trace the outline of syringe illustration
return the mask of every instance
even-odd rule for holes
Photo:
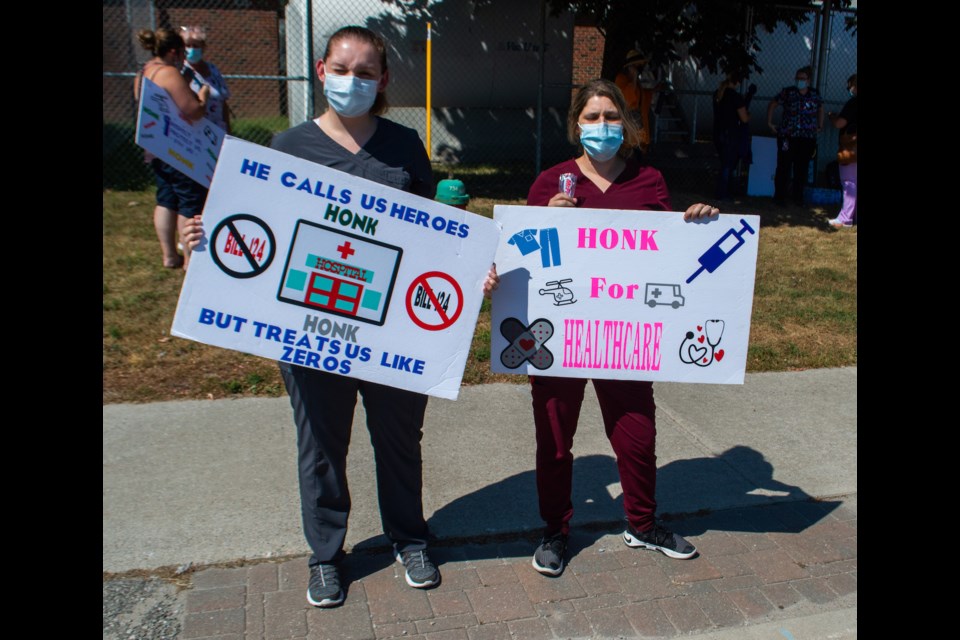
[[[699,258],[700,267],[685,281],[689,284],[705,269],[711,274],[731,255],[745,243],[743,237],[746,233],[755,234],[754,230],[744,219],[740,219],[742,229],[730,229]]]

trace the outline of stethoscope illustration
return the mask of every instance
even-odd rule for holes
[[[698,346],[694,331],[688,331],[679,349],[679,357],[682,362],[703,367],[709,366],[714,360],[716,347],[721,341],[725,325],[724,320],[707,320],[704,324],[705,339],[708,346]]]

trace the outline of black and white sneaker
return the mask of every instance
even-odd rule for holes
[[[341,588],[338,571],[335,565],[330,563],[311,566],[307,594],[307,602],[313,606],[327,608],[341,605],[344,601],[344,594]]]
[[[564,564],[564,557],[566,550],[568,537],[560,532],[552,535],[544,537],[535,552],[532,561],[532,567],[543,575],[558,576],[563,572]]]
[[[415,588],[428,588],[439,584],[441,580],[440,572],[430,559],[425,550],[396,552],[395,556],[397,561],[405,567],[405,578],[408,585]]]
[[[643,532],[637,532],[630,524],[623,535],[624,542],[628,547],[650,549],[660,551],[669,557],[677,559],[689,559],[697,554],[696,548],[681,536],[656,523],[651,530]]]

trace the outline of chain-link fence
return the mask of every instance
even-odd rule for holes
[[[797,11],[806,18],[794,32],[782,24],[771,33],[761,31],[757,59],[762,72],[753,74],[739,87],[743,95],[751,83],[758,87],[748,107],[751,133],[755,137],[773,137],[773,133],[767,126],[767,108],[783,88],[794,83],[795,71],[809,65],[813,70],[812,82],[824,98],[824,111],[838,112],[848,99],[846,81],[857,69],[857,35],[845,29],[845,18],[856,12],[832,10],[826,20],[822,8],[815,11]],[[707,72],[689,60],[684,60],[663,71],[671,88],[660,97],[661,120],[656,123],[654,138],[657,142],[648,153],[650,162],[664,173],[673,189],[712,197],[720,164],[712,141],[713,97],[724,76]],[[824,130],[818,135],[817,152],[811,167],[810,183],[818,185],[829,185],[828,166],[836,157],[838,135],[825,117]],[[769,169],[771,176],[775,167],[755,167],[756,171]],[[779,122],[782,109],[775,113],[774,122]]]
[[[329,35],[345,24],[362,24],[383,35],[388,44],[390,118],[417,130],[424,141],[428,138],[425,115],[426,85],[427,23],[431,23],[432,71],[432,117],[429,146],[438,180],[450,174],[465,181],[471,194],[522,197],[534,178],[538,128],[537,112],[541,39],[547,42],[543,101],[542,162],[554,162],[571,154],[562,127],[569,96],[572,56],[571,47],[572,15],[541,18],[539,3],[499,2],[477,8],[472,3],[444,2],[432,5],[428,11],[404,11],[379,0],[289,0],[108,0],[103,3],[103,138],[104,188],[144,188],[152,179],[133,140],[136,112],[133,96],[134,75],[151,55],[137,45],[138,30],[198,25],[206,26],[207,40],[204,59],[217,65],[229,85],[233,135],[267,145],[272,134],[317,115],[326,108],[321,85],[312,86],[314,61],[321,56]]]
[[[572,14],[552,18],[544,13],[541,25],[540,2],[434,2],[422,10],[404,10],[380,1],[330,0],[314,18],[317,42],[325,43],[329,35],[345,24],[361,24],[382,35],[387,40],[390,81],[386,95],[391,106],[387,117],[417,130],[431,153],[437,180],[451,175],[463,179],[471,196],[524,197],[534,177],[537,148],[537,110],[541,40],[544,44],[543,121],[562,122],[568,105],[572,58]],[[549,125],[542,127],[544,163],[570,154],[570,149],[560,128]],[[426,123],[428,22],[430,26],[431,71],[430,80],[432,115],[428,144]],[[323,109],[322,89],[317,90],[317,109]]]
[[[834,11],[829,24],[829,48],[824,51],[821,74],[818,80],[818,86],[824,98],[824,107],[827,112],[838,113],[850,98],[847,88],[847,81],[851,75],[857,73],[857,34],[846,28],[846,18],[856,16],[856,11]],[[839,174],[836,162],[839,139],[839,131],[833,127],[827,118],[823,132],[818,139],[815,182],[839,189]]]
[[[273,0],[105,0],[103,6],[103,188],[142,188],[152,182],[152,175],[143,163],[143,152],[133,144],[136,115],[133,88],[135,74],[152,55],[138,44],[137,34],[141,29],[178,28],[185,26],[203,26],[207,34],[204,61],[216,66],[224,76],[230,92],[229,106],[232,134],[262,144],[269,144],[272,133],[289,127],[289,98],[293,87],[303,87],[309,80],[301,65],[290,74],[287,51],[295,35],[288,34],[285,2]],[[301,34],[300,23],[292,34]]]
[[[143,188],[153,181],[133,140],[136,112],[132,91],[135,74],[150,56],[137,42],[138,29],[200,25],[208,32],[204,59],[218,66],[229,85],[233,135],[267,145],[273,134],[321,113],[326,107],[320,84],[314,82],[314,64],[331,33],[345,24],[360,24],[382,34],[388,42],[390,118],[417,130],[426,144],[428,137],[426,117],[428,28],[430,22],[432,116],[428,143],[437,179],[451,175],[464,180],[471,195],[499,198],[524,197],[538,170],[573,156],[574,149],[566,140],[566,115],[576,70],[591,64],[600,69],[604,48],[592,49],[577,41],[574,15],[549,16],[541,0],[474,2],[393,3],[382,0],[104,0],[103,9],[103,188]],[[760,63],[765,72],[749,79],[760,87],[750,109],[754,135],[765,135],[767,103],[782,87],[791,83],[795,69],[811,63],[828,110],[838,111],[845,100],[846,77],[856,70],[856,36],[844,30],[844,14],[835,11],[825,27],[823,13],[812,13],[796,34],[785,28],[761,36]],[[721,79],[683,61],[664,71],[675,89],[660,96],[660,122],[649,161],[667,174],[672,189],[711,194],[717,163],[711,142],[712,94]],[[829,129],[820,138],[820,159],[834,156],[837,134]],[[677,122],[663,127],[671,116]]]

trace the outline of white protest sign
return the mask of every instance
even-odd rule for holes
[[[686,222],[680,213],[497,205],[493,218],[503,225],[496,263],[503,282],[493,296],[491,361],[493,372],[566,377],[741,384],[744,380],[758,245],[759,217],[724,214],[711,219]]]
[[[500,228],[493,220],[228,136],[223,148],[203,214],[203,225],[209,241],[193,253],[171,330],[175,335],[280,361],[449,399],[456,399],[482,299],[482,284],[493,260]]]
[[[192,123],[182,115],[168,93],[147,78],[143,78],[141,91],[135,142],[161,160],[205,187],[209,188],[225,133],[222,129],[205,118]]]

